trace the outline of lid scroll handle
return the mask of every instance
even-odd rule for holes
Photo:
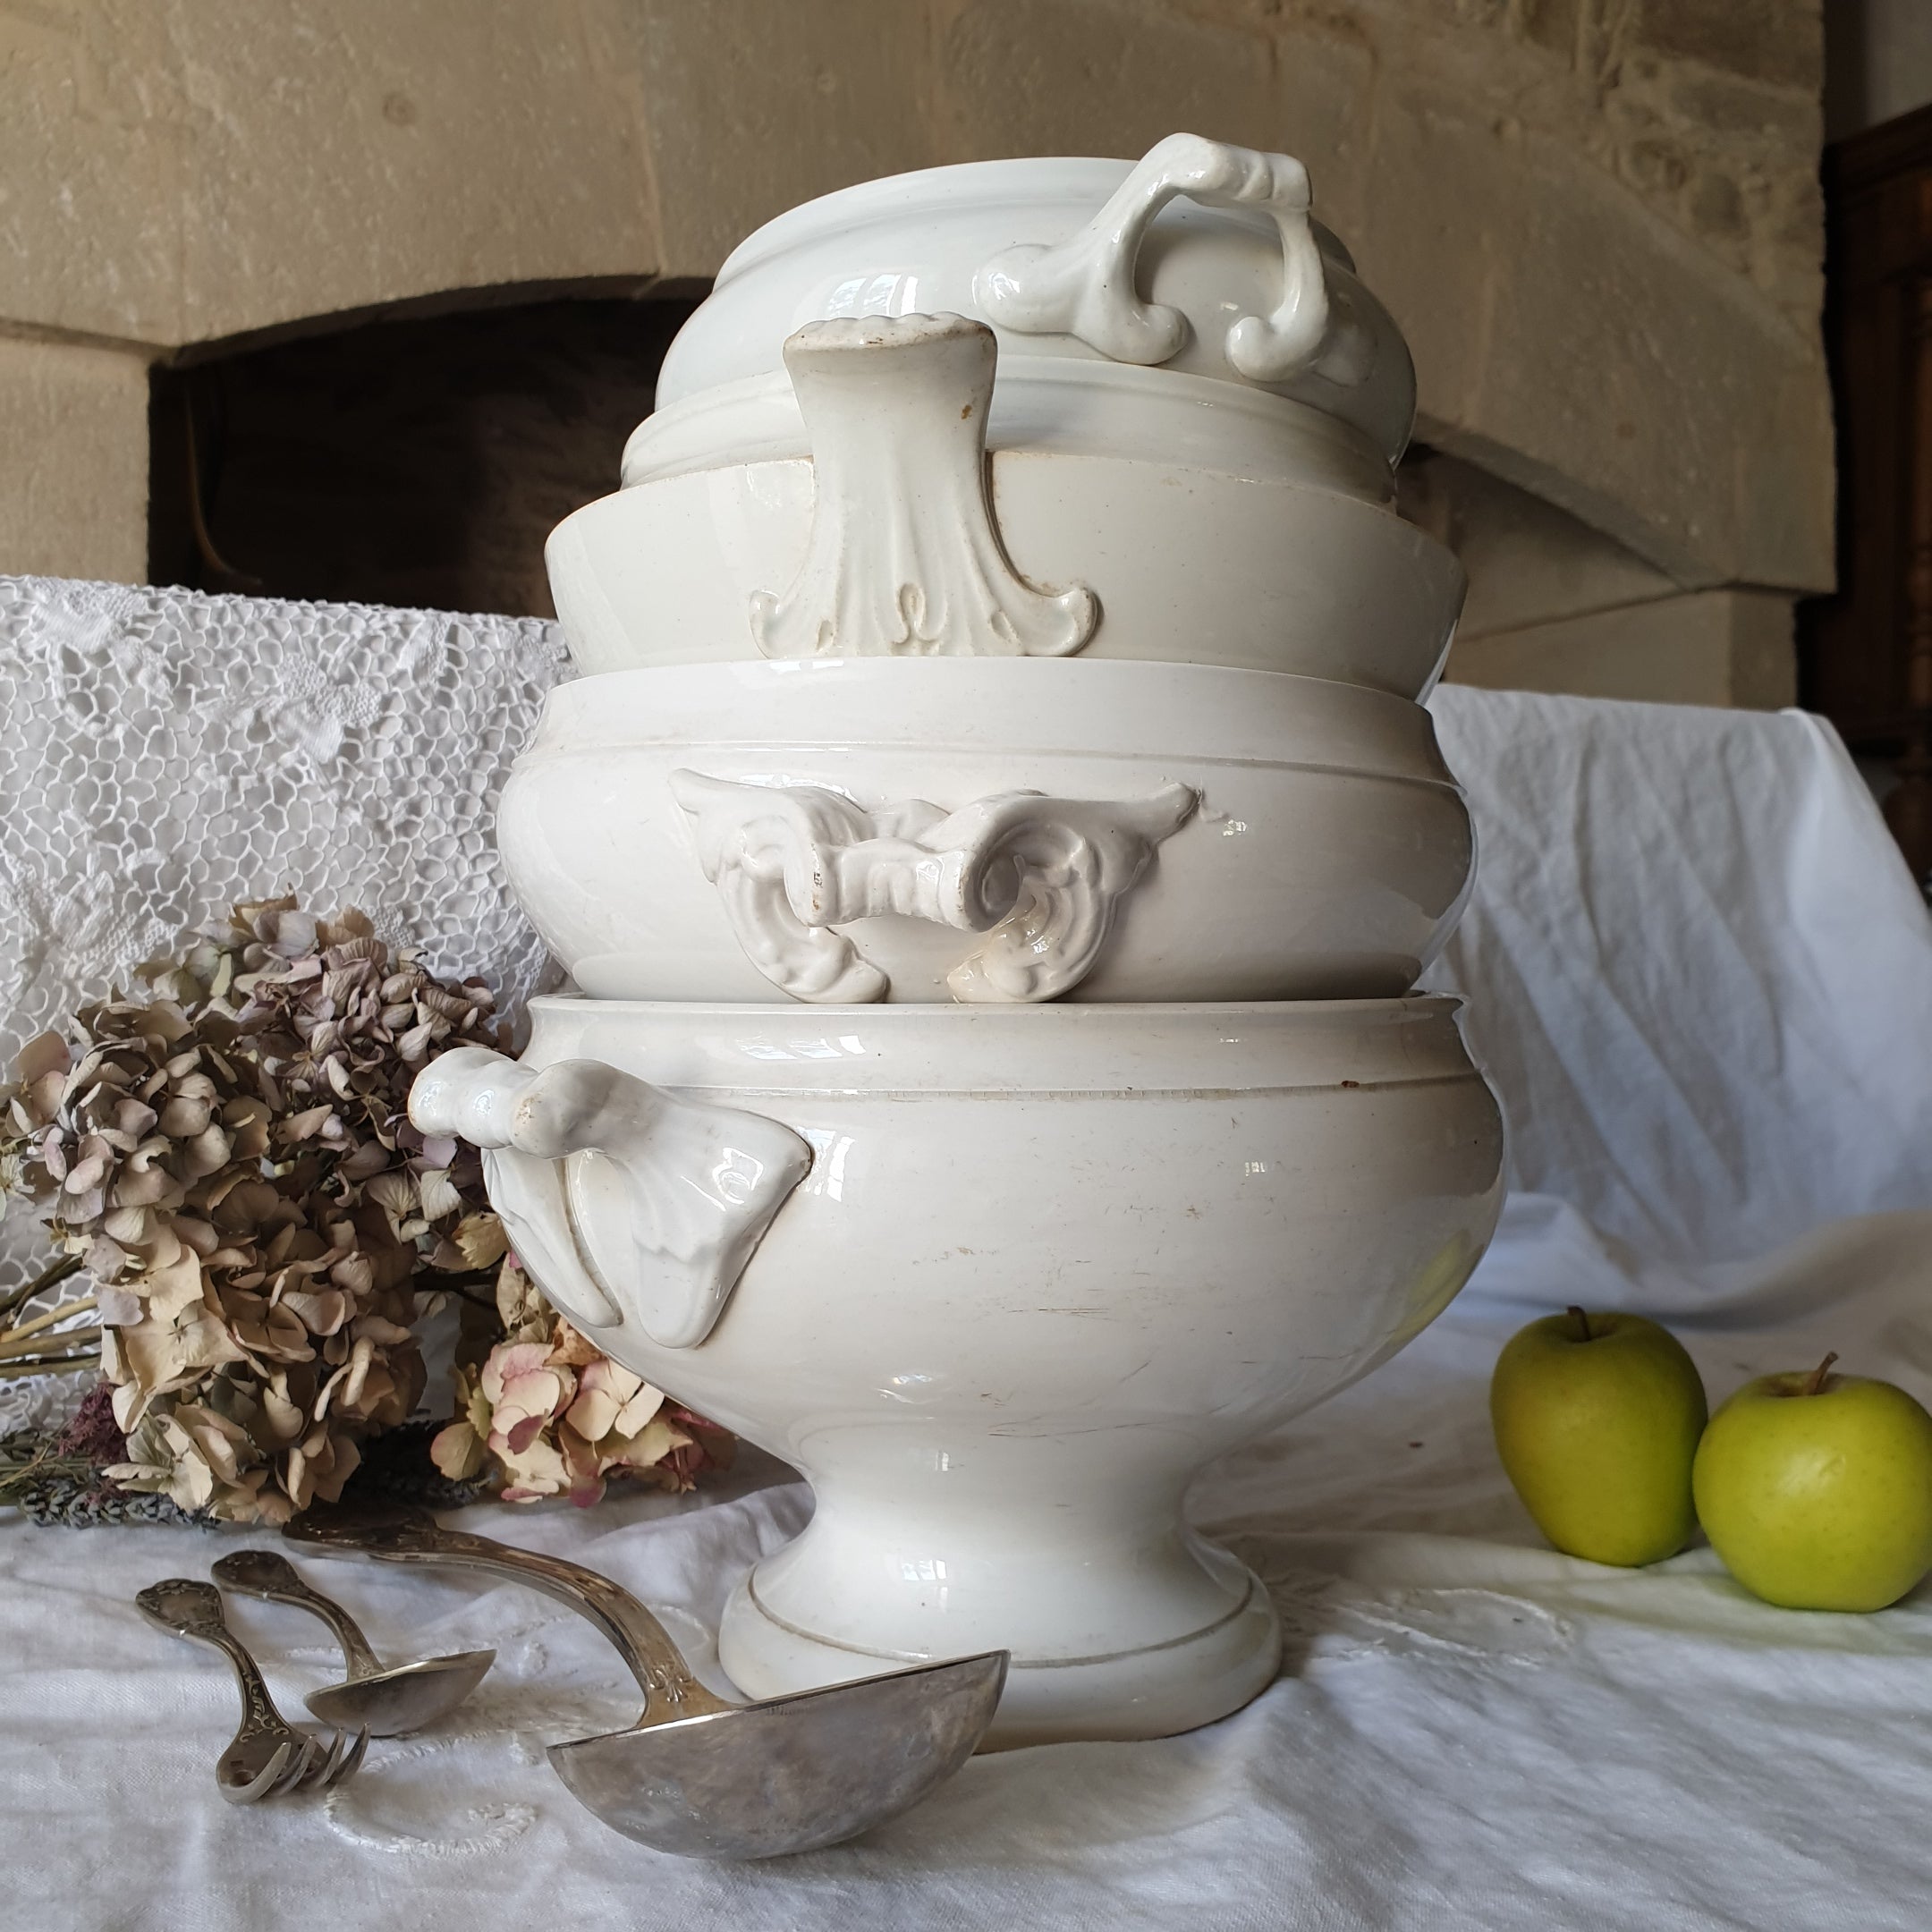
[[[1368,336],[1349,316],[1333,317],[1322,257],[1309,222],[1310,189],[1306,168],[1296,159],[1181,133],[1167,137],[1148,153],[1085,228],[1056,245],[1021,243],[993,255],[975,275],[974,300],[989,320],[1013,334],[1069,334],[1113,360],[1144,366],[1166,362],[1185,346],[1191,326],[1180,309],[1140,299],[1136,280],[1138,256],[1148,227],[1169,201],[1183,196],[1205,206],[1256,209],[1272,217],[1283,248],[1282,298],[1270,312],[1241,316],[1226,333],[1225,355],[1237,374],[1258,384],[1282,384],[1313,369],[1346,386],[1366,379],[1373,355]]]

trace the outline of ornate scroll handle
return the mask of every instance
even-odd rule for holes
[[[562,1061],[535,1072],[485,1048],[460,1048],[438,1057],[418,1076],[410,1096],[410,1117],[425,1133],[458,1135],[485,1149],[486,1179],[514,1246],[553,1301],[574,1324],[592,1329],[619,1326],[631,1317],[651,1342],[666,1348],[695,1347],[707,1338],[767,1226],[811,1164],[809,1144],[783,1124],[747,1111],[681,1098],[617,1069],[590,1059]]]
[[[285,1538],[327,1555],[362,1557],[379,1562],[441,1564],[507,1577],[562,1602],[593,1623],[614,1646],[648,1699],[639,1727],[730,1708],[695,1679],[669,1634],[650,1610],[608,1578],[560,1558],[504,1545],[475,1534],[444,1528],[419,1506],[373,1499],[305,1513],[284,1530]]]
[[[211,1584],[186,1579],[168,1579],[138,1592],[135,1601],[142,1614],[156,1625],[187,1639],[205,1643],[222,1651],[231,1664],[242,1700],[243,1716],[236,1735],[236,1742],[259,1733],[287,1734],[291,1729],[276,1708],[262,1674],[250,1654],[227,1627],[218,1589]]]
[[[761,653],[775,659],[821,656],[1058,656],[1078,651],[1091,637],[1100,618],[1094,593],[1080,584],[1057,592],[1035,588],[1014,571],[998,535],[987,491],[985,436],[997,349],[990,328],[954,315],[823,320],[789,337],[783,351],[810,438],[816,488],[807,559],[783,596],[759,590],[750,597],[750,625]]]
[[[1182,195],[1208,206],[1258,208],[1274,218],[1283,250],[1283,298],[1270,313],[1239,318],[1224,338],[1227,359],[1237,373],[1257,383],[1279,384],[1313,366],[1329,332],[1330,307],[1322,258],[1309,223],[1310,187],[1304,165],[1289,157],[1225,145],[1185,133],[1169,136],[1150,150],[1084,229],[1057,245],[1018,244],[992,256],[975,275],[974,297],[981,311],[998,326],[1019,334],[1070,334],[1112,360],[1143,366],[1166,361],[1184,346],[1191,326],[1181,309],[1140,300],[1136,286],[1136,258],[1148,226],[1168,201]],[[1349,323],[1350,341],[1335,344],[1323,372],[1345,385],[1362,381],[1370,367],[1360,330]]]
[[[1140,878],[1158,844],[1186,823],[1199,800],[1193,788],[1171,783],[1144,800],[1114,801],[1053,799],[1028,790],[992,795],[949,814],[926,801],[899,801],[869,812],[846,797],[818,787],[762,785],[675,770],[668,781],[692,828],[701,867],[717,887],[734,931],[750,961],[780,989],[804,1002],[860,1003],[884,998],[889,981],[836,927],[887,913],[912,917],[987,936],[947,977],[954,998],[970,1004],[1047,1001],[1072,988],[1090,970],[1107,937],[1118,902]]]

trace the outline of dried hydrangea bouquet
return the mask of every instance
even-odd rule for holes
[[[442,1500],[493,1490],[510,1502],[564,1494],[589,1504],[617,1474],[681,1490],[729,1457],[732,1440],[610,1360],[540,1301],[486,1205],[477,1153],[455,1139],[425,1139],[405,1114],[409,1086],[428,1061],[453,1046],[506,1044],[486,984],[434,979],[408,949],[394,954],[360,912],[320,920],[280,900],[243,905],[177,959],[142,968],[148,998],[114,998],[81,1010],[66,1037],[47,1033],[28,1044],[0,1100],[0,1193],[38,1201],[59,1258],[0,1309],[0,1376],[97,1373],[101,1379],[64,1428],[0,1443],[0,1501],[69,1521],[163,1514],[280,1523],[318,1499],[336,1501],[377,1438],[416,1436],[418,1485],[443,1480]],[[404,1430],[426,1390],[421,1323],[453,1300],[461,1304],[456,1417],[420,1456],[420,1428]],[[408,1459],[389,1456],[379,1468],[390,1487],[410,1487]],[[39,1305],[83,1270],[93,1292]]]

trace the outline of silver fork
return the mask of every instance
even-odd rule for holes
[[[213,1585],[185,1579],[170,1579],[141,1590],[134,1600],[144,1616],[163,1630],[222,1649],[233,1668],[243,1701],[241,1727],[216,1763],[216,1777],[222,1797],[233,1804],[245,1804],[304,1788],[325,1788],[350,1776],[362,1762],[369,1733],[364,1728],[351,1741],[346,1732],[333,1733],[327,1742],[285,1722],[274,1704],[262,1674],[248,1650],[226,1625],[220,1594]]]

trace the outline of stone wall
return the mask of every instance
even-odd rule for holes
[[[45,0],[0,13],[0,428],[28,456],[0,471],[0,568],[138,574],[147,368],[247,340],[515,296],[690,291],[746,230],[801,198],[891,170],[1017,152],[1138,152],[1176,127],[1298,153],[1311,165],[1319,203],[1409,333],[1419,368],[1422,439],[1448,462],[1433,485],[1479,555],[1496,479],[1564,513],[1614,580],[1628,557],[1679,597],[1734,588],[1775,600],[1831,580],[1831,428],[1818,333],[1819,0]],[[1552,623],[1609,608],[1587,570]],[[1516,627],[1512,676],[1536,680],[1535,625]],[[1573,682],[1579,647],[1567,632],[1547,665]],[[1670,696],[1666,647],[1644,678]]]

